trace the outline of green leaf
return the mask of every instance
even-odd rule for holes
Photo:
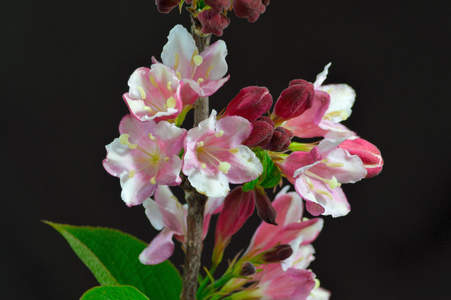
[[[258,185],[264,188],[271,188],[275,186],[280,182],[281,178],[281,174],[278,168],[273,162],[271,158],[268,153],[264,149],[257,148],[253,150],[256,155],[259,159],[262,164],[263,168],[263,173],[256,179],[252,181],[248,182],[243,185],[243,191],[247,192],[254,189]]]
[[[181,290],[181,279],[179,273],[169,261],[156,265],[142,265],[138,258],[140,253],[143,251],[147,244],[132,236],[117,230],[106,228],[82,226],[75,226],[55,223],[44,221],[58,231],[68,242],[76,254],[92,272],[101,285],[130,285],[135,287],[149,297],[162,300],[179,299]]]
[[[126,299],[143,300],[149,300],[149,298],[133,286],[121,285],[123,286],[103,286],[95,287],[85,292],[79,300],[122,300]]]

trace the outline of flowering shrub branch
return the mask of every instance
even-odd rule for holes
[[[219,115],[215,110],[209,111],[208,99],[229,80],[226,58],[227,52],[226,42],[220,40],[210,45],[211,33],[220,36],[230,22],[227,12],[233,10],[237,16],[254,23],[266,9],[269,0],[156,0],[158,11],[166,13],[186,2],[192,19],[191,35],[181,24],[171,30],[159,60],[153,56],[151,67],[140,67],[130,76],[128,92],[122,96],[130,111],[119,124],[120,136],[106,146],[107,153],[103,166],[108,173],[120,179],[122,201],[128,206],[142,205],[151,224],[159,233],[147,246],[122,233],[116,233],[110,243],[135,244],[132,260],[139,257],[139,262],[152,270],[171,277],[171,282],[177,283],[176,297],[171,296],[166,299],[228,299],[329,299],[331,293],[322,288],[315,274],[308,267],[315,253],[312,243],[322,230],[324,221],[319,216],[342,217],[352,209],[340,185],[375,176],[382,171],[383,160],[378,148],[340,123],[350,117],[356,91],[346,84],[324,84],[331,64],[326,65],[313,83],[303,79],[292,79],[274,103],[272,95],[266,87],[254,86],[244,87]],[[98,239],[95,235],[106,232],[102,229],[72,227],[49,223],[66,238],[80,257],[98,277],[101,284],[118,285],[114,288],[96,288],[89,291],[88,296],[120,292],[141,299],[162,298],[156,294],[173,295],[164,285],[156,292],[136,283],[133,276],[125,280],[109,269],[119,264],[121,259],[95,244],[99,241],[106,242],[104,237]],[[224,259],[224,252],[233,237],[255,211],[262,221],[250,240],[248,249],[235,255],[223,275],[214,274]],[[208,232],[211,217],[218,213],[211,267],[200,274],[203,240]],[[186,253],[182,277],[168,262],[175,249],[175,239]],[[185,203],[179,202],[170,189],[178,185],[185,191]],[[194,107],[194,124],[192,128],[181,128],[186,116]],[[291,183],[281,188],[273,201],[266,193],[267,189],[278,190],[285,183]],[[304,138],[315,138],[316,142],[305,142]]]

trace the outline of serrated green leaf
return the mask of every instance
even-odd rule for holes
[[[106,228],[82,226],[75,226],[55,223],[44,221],[59,232],[68,242],[77,255],[91,271],[101,285],[130,285],[135,287],[149,297],[166,300],[179,299],[181,290],[181,278],[178,272],[172,264],[168,261],[162,263],[157,265],[150,266],[141,264],[138,258],[140,253],[143,251],[147,244],[132,236],[117,230]]]
[[[119,286],[101,286],[92,288],[84,293],[80,299],[81,300],[122,300],[126,299],[143,300],[148,300],[150,299],[133,286],[123,285]]]

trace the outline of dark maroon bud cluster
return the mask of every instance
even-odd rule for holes
[[[270,4],[269,3],[269,0],[265,1],[259,0],[234,0],[233,3],[233,8],[237,16],[243,18],[247,18],[248,21],[252,23],[256,21],[259,17],[259,15],[264,13],[266,9],[266,5]]]
[[[299,116],[303,113],[308,109],[312,107],[314,96],[314,88],[313,84],[304,80],[298,79],[290,82],[289,87],[282,92],[275,105],[274,110],[275,115],[280,118],[284,120],[288,120]]]
[[[202,24],[202,28],[201,32],[205,34],[213,33],[217,36],[222,36],[224,30],[230,23],[230,19],[222,13],[219,13],[212,9],[208,9],[210,10],[205,10],[200,13],[197,17],[201,24]]]
[[[293,133],[289,130],[283,127],[278,127],[274,129],[270,142],[261,148],[271,151],[282,151],[287,149],[291,143],[291,139],[294,137]]]
[[[162,13],[168,13],[174,8],[180,4],[181,0],[155,0],[155,2],[157,6],[158,11]]]
[[[240,116],[250,121],[251,122],[257,119],[263,114],[269,110],[273,102],[272,97],[269,91],[266,87],[250,86],[240,90],[239,94],[230,102],[225,111],[224,116]]]
[[[259,187],[258,187],[253,190],[254,194],[255,204],[257,208],[257,213],[260,218],[265,222],[273,225],[277,225],[276,220],[277,213],[273,207],[271,202],[269,198],[263,188]]]
[[[279,262],[284,260],[290,257],[293,253],[293,251],[290,245],[286,244],[280,244],[266,252],[263,256],[263,260],[268,263],[275,262]]]
[[[273,134],[274,128],[274,123],[269,117],[261,116],[256,120],[252,122],[253,128],[252,132],[248,139],[243,142],[243,146],[244,145],[251,147],[260,146],[264,146],[268,144],[271,140]]]
[[[209,6],[217,13],[219,13],[225,10],[229,9],[229,8],[231,5],[231,0],[204,0],[204,3]]]
[[[239,275],[245,277],[250,276],[256,273],[257,271],[254,265],[250,262],[246,262],[242,264],[242,268]]]

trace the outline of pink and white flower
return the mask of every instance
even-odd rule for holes
[[[122,189],[122,198],[128,206],[139,205],[147,198],[152,196],[158,185],[179,185],[181,181],[180,173],[182,165],[182,162],[178,155],[183,147],[183,142],[187,131],[165,121],[157,123],[151,120],[143,123],[130,115],[126,115],[122,120],[119,126],[120,137],[115,139],[113,142],[106,146],[107,156],[103,163],[103,165],[107,172],[114,176],[119,177]]]
[[[153,120],[157,122],[163,120],[168,120],[177,117],[182,108],[181,91],[182,85],[173,70],[159,63],[151,65],[151,69],[143,67],[137,69],[131,76],[128,82],[130,88],[129,92],[124,94],[123,97],[131,112],[138,120],[143,121]]]
[[[263,167],[256,155],[246,146],[241,143],[248,138],[252,130],[252,126],[248,120],[238,116],[230,116],[221,118],[218,122],[216,119],[216,111],[213,110],[209,118],[199,123],[199,126],[188,131],[187,137],[184,144],[185,152],[182,171],[188,178],[191,184],[200,193],[210,197],[222,197],[226,196],[229,190],[229,182],[235,184],[239,184],[251,181],[258,177],[263,171]]]
[[[187,231],[186,216],[187,218],[187,204],[182,205],[172,193],[169,186],[158,186],[155,192],[154,199],[149,198],[144,201],[145,212],[149,220],[154,228],[161,231],[151,242],[145,250],[140,254],[139,258],[142,263],[150,265],[158,264],[166,260],[173,254],[174,249],[173,236],[181,243],[184,244]],[[203,230],[203,238],[207,235],[211,215],[218,212],[223,202],[223,198],[208,198],[205,208]]]
[[[298,193],[306,202],[306,208],[313,216],[324,215],[331,215],[335,217],[343,216],[350,212],[350,206],[343,191],[340,187],[342,183],[354,183],[366,177],[367,171],[360,158],[356,155],[351,155],[345,150],[337,147],[343,139],[330,140],[325,139],[316,147],[309,152],[294,152],[288,156],[284,162],[278,164],[289,181],[294,184],[295,188]]]
[[[210,96],[218,90],[230,77],[224,77],[228,68],[224,57],[228,54],[225,42],[221,40],[216,42],[200,53],[193,38],[184,27],[180,25],[176,25],[170,32],[168,38],[168,43],[165,45],[161,54],[162,63],[175,71],[178,78],[186,84],[182,92],[183,96],[182,99],[184,105],[191,105],[200,97]],[[154,58],[153,62],[158,62]]]
[[[318,137],[321,136],[329,138],[344,137],[355,135],[356,134],[340,123],[348,118],[352,112],[351,108],[354,103],[356,94],[354,90],[347,84],[339,84],[321,85],[327,77],[328,69],[331,64],[330,62],[317,77],[314,83],[315,95],[312,107],[298,117],[288,120],[283,126],[291,130],[295,135],[302,138]]]

